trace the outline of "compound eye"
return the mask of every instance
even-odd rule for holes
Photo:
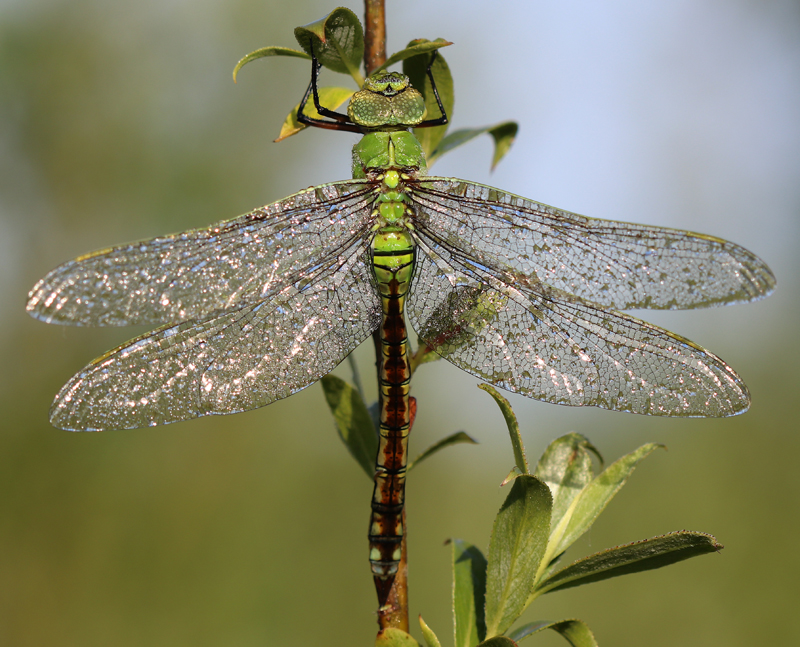
[[[392,89],[398,92],[404,89],[409,86],[409,81],[408,77],[400,73],[394,72],[389,75],[389,78],[387,80]]]
[[[409,81],[407,76],[397,72],[388,73],[384,72],[368,78],[365,82],[363,88],[372,92],[389,96],[397,94],[409,87]]]

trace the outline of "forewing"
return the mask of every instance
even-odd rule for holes
[[[481,268],[458,265],[444,250],[418,249],[415,274],[407,305],[409,319],[421,338],[446,360],[492,384],[539,400],[574,406],[589,405],[614,410],[653,415],[705,417],[721,417],[743,412],[750,405],[747,389],[735,372],[716,356],[689,341],[660,328],[612,310],[596,306],[567,293],[540,285],[533,287],[522,282],[499,281],[481,273]]]
[[[717,238],[680,230],[589,218],[558,209],[482,185],[451,178],[427,178],[412,187],[412,198],[417,214],[417,226],[442,245],[489,268],[502,271],[507,268],[543,283],[590,301],[619,309],[642,308],[675,309],[704,307],[756,300],[770,294],[775,284],[774,276],[763,261],[739,245]]]
[[[132,341],[93,361],[60,390],[51,409],[52,425],[67,430],[127,429],[170,423],[211,414],[226,414],[254,409],[295,393],[326,375],[380,324],[380,308],[370,262],[370,251],[363,249],[320,278],[313,285],[300,288],[290,287],[268,301],[246,305],[199,322],[166,326]]]
[[[344,181],[308,189],[234,219],[204,228],[98,251],[59,266],[38,283],[30,293],[27,308],[32,316],[49,323],[92,325],[162,324],[204,318],[217,311],[240,308],[267,298],[305,277],[309,280],[335,260],[340,251],[369,233],[371,213],[369,185],[361,181]]]

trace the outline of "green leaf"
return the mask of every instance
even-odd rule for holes
[[[244,65],[253,60],[264,57],[277,56],[299,57],[300,58],[309,59],[312,57],[304,52],[285,47],[273,46],[269,46],[253,51],[238,61],[233,71],[233,80],[236,82],[238,72]]]
[[[509,433],[514,455],[516,466],[522,474],[531,474],[524,451],[524,447],[516,417],[508,401],[493,387],[487,384],[482,384],[477,387],[483,390],[492,396],[498,405],[505,419]]]
[[[323,18],[307,25],[295,28],[294,33],[296,39],[305,52],[312,55],[312,43],[314,53],[323,66],[336,72],[350,74],[359,86],[363,85],[364,80],[359,70],[364,51],[363,29],[359,20],[350,9],[339,7]]]
[[[417,368],[423,364],[439,360],[442,357],[436,353],[424,340],[417,336],[417,351],[411,355],[410,366],[412,375]]]
[[[527,624],[514,630],[510,635],[513,640],[519,641],[528,636],[548,629],[552,629],[562,635],[569,643],[575,647],[597,647],[596,639],[588,627],[583,621],[575,619],[567,619],[554,622],[542,621]]]
[[[436,118],[441,115],[433,93],[431,84],[426,72],[432,53],[419,54],[403,60],[403,72],[409,77],[412,86],[423,94],[427,111],[426,119]],[[440,52],[433,63],[432,70],[440,98],[449,120],[453,119],[454,99],[453,81],[448,65]],[[434,151],[446,133],[449,124],[439,126],[414,129],[414,134],[420,142],[427,158]],[[408,48],[431,42],[424,39],[418,39],[410,41]]]
[[[351,89],[340,87],[324,87],[318,89],[318,94],[321,105],[332,110],[336,110],[356,92]],[[282,125],[279,136],[274,141],[279,142],[307,128],[308,126],[299,122],[297,116],[300,105],[299,102],[289,114]],[[305,109],[306,114],[313,118],[323,118],[319,114],[314,105],[313,101],[310,97]]]
[[[559,590],[603,580],[627,574],[660,568],[696,556],[718,552],[723,548],[712,535],[688,531],[679,531],[606,550],[589,556],[577,561],[542,581],[537,590],[537,594]]]
[[[495,146],[491,169],[493,170],[512,145],[518,131],[518,124],[512,121],[508,121],[491,126],[472,129],[463,129],[452,132],[442,139],[436,149],[427,160],[429,166],[445,154],[483,134],[489,134],[493,137]]]
[[[419,617],[419,621],[422,633],[427,647],[441,647],[441,644],[434,632],[432,631],[424,621],[421,615]]]
[[[517,478],[523,475],[519,468],[515,465],[510,471],[503,481],[501,482],[500,487],[504,487],[505,486]]]
[[[518,124],[512,121],[508,121],[496,125],[490,128],[488,132],[493,137],[495,148],[491,168],[493,171],[502,158],[506,155],[514,141],[518,132]]]
[[[463,431],[459,431],[452,434],[444,438],[428,448],[407,464],[407,472],[410,472],[412,468],[439,451],[449,446],[466,443],[475,445],[479,443]]]
[[[550,528],[555,529],[568,510],[573,501],[593,478],[594,474],[591,455],[595,454],[602,463],[602,457],[586,437],[577,433],[569,433],[555,440],[548,446],[537,464],[535,475],[547,484],[553,496],[553,510]]]
[[[508,496],[495,519],[489,549],[487,574],[486,614],[487,636],[493,636],[504,633],[523,611],[546,547],[552,503],[552,499],[547,485],[532,476],[522,475],[515,480]]]
[[[626,482],[638,462],[663,445],[650,443],[617,460],[591,481],[573,501],[569,509],[553,531],[548,552],[553,556],[562,553],[580,537],[588,529],[611,500]]]
[[[451,541],[453,566],[453,606],[455,641],[455,647],[472,647],[485,637],[486,631],[484,611],[486,584],[487,561],[479,549],[465,541],[456,539]]]
[[[420,647],[419,643],[409,634],[397,628],[390,627],[379,631],[376,638],[375,647]]]
[[[517,647],[517,643],[505,636],[495,636],[485,641],[480,643],[477,647]]]
[[[506,308],[509,297],[485,286],[475,285],[459,285],[449,292],[446,297],[430,312],[425,326],[418,332],[425,348],[434,347],[437,355],[446,358],[459,349],[474,343],[474,339],[484,330],[502,324],[501,315]]]
[[[416,55],[425,54],[453,44],[453,43],[440,38],[433,41],[421,40],[412,42],[417,44],[408,46],[404,49],[389,56],[380,69],[386,69],[396,63]]]
[[[378,438],[369,412],[357,390],[338,377],[329,375],[322,378],[321,382],[327,403],[335,419],[339,435],[353,457],[371,480],[374,475],[374,464],[378,449]]]

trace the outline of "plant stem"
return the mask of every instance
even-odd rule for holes
[[[386,35],[385,12],[385,0],[365,0],[365,48],[364,57],[365,69],[368,76],[382,65],[386,59]]]

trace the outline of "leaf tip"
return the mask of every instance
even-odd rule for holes
[[[296,134],[294,132],[292,133],[284,134],[282,131],[277,138],[273,140],[273,143],[278,143],[286,139],[292,135],[292,134]]]
[[[246,59],[241,59],[236,65],[233,70],[232,75],[234,84],[235,83],[237,83],[237,75],[239,70],[240,70],[244,63],[242,62]]]
[[[500,483],[500,487],[503,487],[517,478],[522,475],[522,473],[519,468],[515,465],[510,471],[503,481]]]

